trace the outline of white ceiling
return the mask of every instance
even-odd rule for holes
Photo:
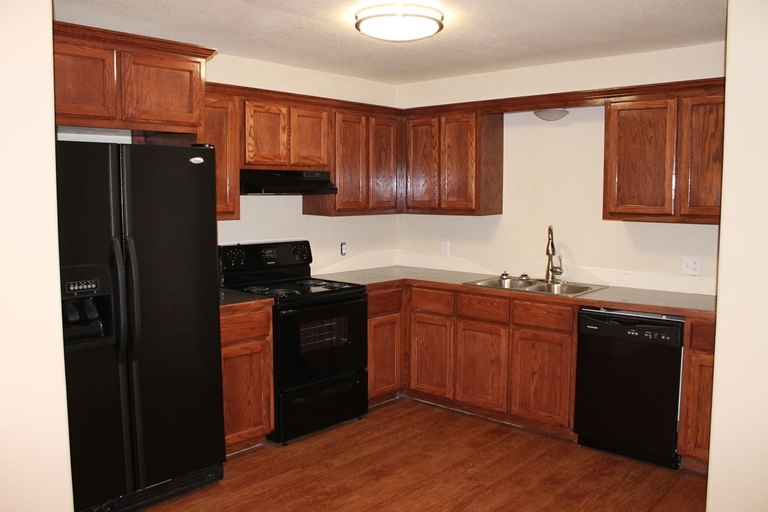
[[[423,0],[424,4],[435,6],[445,13],[445,29],[429,39],[407,43],[387,43],[363,36],[354,29],[354,13],[362,7],[387,2],[379,0],[54,0],[54,18],[58,20],[201,45],[215,48],[221,53],[394,84],[400,84],[544,64],[658,50],[725,41],[726,0]]]

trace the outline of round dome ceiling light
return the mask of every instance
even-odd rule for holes
[[[546,121],[556,121],[561,119],[568,115],[569,111],[565,109],[561,108],[556,108],[552,109],[545,109],[535,110],[534,114],[539,118]]]
[[[442,30],[444,15],[438,10],[430,7],[413,4],[389,4],[367,7],[355,13],[356,22],[355,27],[363,34],[381,40],[397,42],[404,42],[417,40],[429,37]]]

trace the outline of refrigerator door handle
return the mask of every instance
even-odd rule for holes
[[[133,329],[132,334],[133,343],[132,358],[134,361],[138,359],[138,351],[141,339],[141,320],[140,307],[139,284],[139,272],[135,244],[133,237],[129,236],[125,238],[128,252],[127,261],[127,268],[130,270],[132,307],[132,324]]]
[[[114,257],[117,280],[117,299],[119,320],[118,345],[118,360],[120,364],[126,362],[127,352],[128,328],[128,315],[126,301],[127,295],[125,279],[125,266],[120,239],[117,237],[112,237],[112,250]]]

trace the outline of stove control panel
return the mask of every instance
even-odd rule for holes
[[[312,262],[312,256],[309,241],[297,241],[266,243],[241,244],[218,247],[220,267],[223,275],[229,272],[256,271],[277,267],[306,266]]]

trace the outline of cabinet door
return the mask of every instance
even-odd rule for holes
[[[373,398],[398,391],[401,387],[401,352],[402,334],[401,313],[395,313],[370,319],[368,323],[368,376],[369,380],[368,389],[368,399]]]
[[[682,388],[683,392],[681,399],[681,424],[678,447],[681,454],[703,460],[707,460],[709,451],[710,425],[712,399],[714,355],[695,351],[689,351],[685,358],[685,364]]]
[[[570,387],[571,335],[556,332],[533,330],[515,330],[513,336],[511,354],[509,412],[524,417],[554,426],[569,427],[570,395]]]
[[[678,174],[680,205],[679,210],[681,216],[707,217],[713,223],[719,223],[723,158],[724,116],[724,97],[720,95],[682,98],[680,116]]]
[[[475,146],[476,123],[474,114],[456,114],[440,117],[441,148],[440,155],[440,208],[454,210],[475,210],[475,186],[476,182],[475,155]]]
[[[632,220],[637,217],[648,216],[670,216],[674,214],[675,140],[677,125],[676,99],[668,100],[638,101],[608,103],[606,107],[604,194],[603,217],[607,219],[619,219]]]
[[[406,181],[406,208],[436,210],[439,206],[439,127],[438,118],[434,117],[409,119],[407,123],[407,144]]]
[[[263,164],[284,165],[288,163],[288,127],[289,119],[287,106],[249,101],[245,101],[245,164]]]
[[[327,109],[317,109],[290,107],[290,164],[297,165],[327,166],[329,162],[328,156],[329,150],[329,118]]]
[[[120,51],[122,99],[122,116],[124,120],[160,122],[168,124],[199,125],[201,121],[204,92],[204,82],[202,68],[204,61],[199,58],[128,51]]]
[[[367,120],[365,116],[351,113],[335,112],[335,163],[335,183],[338,188],[338,192],[335,197],[337,210],[345,210],[362,211],[366,209],[368,201],[368,161],[366,152],[367,144],[366,138],[367,128]]]
[[[272,347],[270,340],[248,341],[222,347],[222,369],[224,405],[225,443],[228,454],[247,447],[260,439],[273,430],[272,369]]]
[[[76,41],[58,37],[54,44],[55,106],[57,116],[72,116],[116,120],[118,115],[118,107],[116,73],[116,52],[113,47],[96,43],[86,46]],[[67,124],[62,120],[57,120],[57,124]]]
[[[370,117],[369,122],[369,134],[368,171],[369,175],[368,208],[374,210],[396,211],[398,190],[397,179],[397,120],[393,117]]]
[[[216,176],[217,218],[221,220],[239,218],[239,119],[237,113],[237,99],[208,93],[206,99],[205,114],[200,138],[201,142],[213,144],[215,149],[216,167]]]
[[[449,318],[418,313],[413,313],[411,317],[410,389],[447,398],[452,398],[453,379],[453,321]]]
[[[508,366],[508,329],[502,326],[483,323],[458,320],[456,332],[456,353],[455,400],[491,410],[504,411],[506,407]]]
[[[270,306],[260,301],[224,306],[220,307],[220,321],[222,352],[222,377],[226,452],[230,454],[263,442],[264,438],[274,427],[272,352],[272,314]]]

